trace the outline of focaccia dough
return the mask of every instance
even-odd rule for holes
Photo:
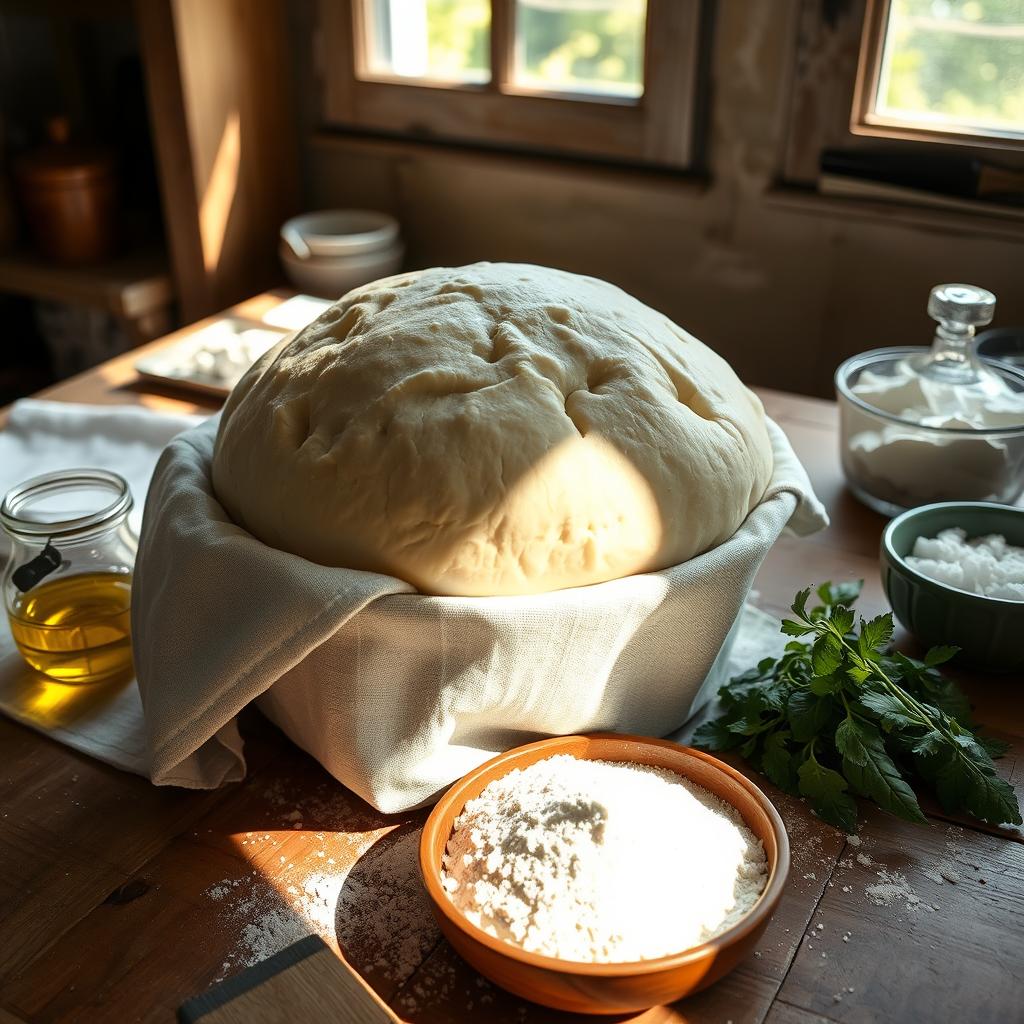
[[[538,266],[482,263],[399,275],[352,291],[289,342],[269,351],[238,383],[222,415],[213,467],[214,490],[233,519],[265,543],[322,564],[381,572],[406,580],[425,593],[474,596],[535,593],[601,582],[680,563],[728,539],[762,497],[773,468],[762,405],[717,354],[658,313],[606,282]]]

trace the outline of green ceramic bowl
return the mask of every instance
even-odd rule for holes
[[[985,597],[938,582],[913,570],[905,562],[919,536],[933,538],[943,529],[957,526],[966,530],[968,539],[993,533],[1003,535],[1010,544],[1024,547],[1024,509],[983,502],[946,502],[917,507],[894,518],[883,531],[880,556],[883,584],[897,620],[924,645],[954,644],[962,649],[955,663],[990,671],[1007,672],[1024,670],[1024,602]]]

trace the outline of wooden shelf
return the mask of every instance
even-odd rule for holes
[[[793,212],[839,219],[882,222],[946,233],[958,233],[977,237],[981,236],[1019,243],[1024,237],[1024,223],[1016,217],[1012,219],[981,209],[984,204],[978,203],[979,210],[969,212],[901,202],[884,201],[863,197],[840,197],[823,194],[812,189],[781,184],[768,189],[763,196],[767,205]]]
[[[117,63],[137,49],[166,241],[166,257],[140,266],[127,259],[87,271],[59,272],[27,257],[0,258],[0,291],[89,304],[114,311],[142,338],[167,333],[169,322],[141,324],[135,311],[170,304],[169,266],[173,276],[174,302],[183,320],[191,322],[241,300],[280,279],[277,254],[280,224],[302,210],[299,168],[300,128],[290,87],[293,52],[289,20],[291,5],[281,0],[0,0],[0,13],[34,16],[15,42],[47,48],[38,55],[47,74],[57,78],[43,99],[30,102],[33,76],[17,62],[3,59],[21,120],[38,128],[39,114],[50,110],[50,91],[83,137],[116,138],[128,131],[122,142],[141,146],[142,125],[108,123],[117,111],[129,111],[124,102],[112,103],[107,85],[117,79]],[[116,34],[110,46],[103,41],[108,24]],[[141,121],[137,107],[130,116]]]
[[[103,309],[117,317],[129,320],[137,320],[168,307],[174,299],[173,285],[164,255],[156,250],[143,250],[99,265],[82,267],[63,267],[30,253],[22,252],[0,255],[0,291],[32,297]]]

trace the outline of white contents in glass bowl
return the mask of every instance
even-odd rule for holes
[[[950,586],[987,597],[1015,601],[1024,601],[1024,548],[1009,545],[1002,535],[988,535],[968,541],[963,528],[950,528],[942,531],[934,538],[917,537],[912,554],[905,559],[906,563],[918,573]]]
[[[630,962],[673,954],[698,944],[734,925],[754,904],[767,884],[768,867],[763,847],[734,808],[675,772],[633,763],[585,760],[559,754],[491,782],[457,817],[444,857],[442,883],[457,909],[482,930],[531,952],[576,962]]]
[[[970,389],[956,389],[927,380],[906,367],[890,376],[863,371],[850,391],[877,411],[899,418],[901,422],[889,422],[850,406],[846,411],[847,459],[855,478],[872,493],[903,507],[953,497],[965,500],[1012,500],[1020,488],[1015,484],[1024,468],[1024,447],[1013,437],[1024,437],[1024,397],[1013,394],[980,395]]]
[[[851,389],[853,393],[878,410],[896,416],[905,421],[931,427],[984,430],[1003,427],[1014,428],[1024,424],[1024,397],[1011,393],[984,394],[972,388],[957,388],[925,378],[904,364],[901,374],[883,375],[865,369]]]

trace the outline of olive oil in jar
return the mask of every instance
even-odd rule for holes
[[[14,599],[7,609],[10,626],[19,652],[28,664],[51,679],[68,684],[87,684],[107,679],[129,669],[132,663],[130,632],[130,608],[131,574],[95,571],[42,582]]]
[[[128,517],[134,505],[130,489],[123,476],[99,467],[60,470],[34,477],[12,488],[0,503],[0,526],[13,542],[0,585],[14,642],[24,662],[53,681],[71,685],[98,683],[131,672],[130,612],[132,577],[138,541]]]

